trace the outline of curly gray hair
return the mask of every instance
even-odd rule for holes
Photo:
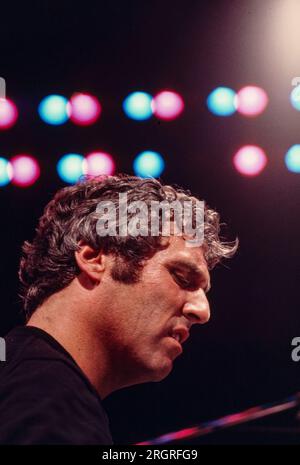
[[[54,293],[66,287],[80,272],[75,259],[75,251],[80,249],[79,241],[82,241],[96,250],[101,250],[106,254],[114,254],[116,261],[116,265],[112,271],[113,279],[128,283],[137,282],[141,271],[146,261],[158,251],[168,246],[161,236],[111,236],[101,237],[96,232],[97,215],[95,211],[99,202],[107,200],[117,203],[120,193],[126,193],[129,201],[142,200],[149,205],[152,200],[161,201],[181,201],[193,199],[189,191],[176,187],[164,185],[158,180],[150,178],[145,179],[123,174],[114,176],[85,177],[75,185],[59,190],[47,205],[39,221],[35,237],[31,243],[27,241],[23,244],[19,272],[19,277],[22,285],[20,296],[23,301],[25,313],[28,319],[36,308],[42,304],[45,299]],[[205,204],[204,213],[204,234],[203,251],[210,270],[223,258],[229,258],[233,256],[238,246],[238,240],[231,242],[222,241],[219,235],[220,227],[219,214]]]

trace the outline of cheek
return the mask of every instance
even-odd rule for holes
[[[147,319],[150,319],[150,323],[156,319],[163,320],[168,319],[174,315],[178,314],[184,303],[184,292],[180,291],[176,283],[168,281],[164,283],[160,282],[156,285],[152,285],[148,290],[143,293],[142,305],[144,310],[144,315],[147,315]]]

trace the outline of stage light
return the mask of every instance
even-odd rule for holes
[[[82,175],[85,174],[85,161],[83,156],[79,154],[74,153],[70,153],[61,157],[57,164],[57,171],[59,176],[64,182],[72,184],[77,182]]]
[[[70,115],[70,120],[74,123],[78,125],[83,126],[91,125],[95,123],[99,117],[101,112],[101,106],[99,101],[96,97],[89,94],[78,93],[72,96],[69,103]]]
[[[146,120],[150,118],[153,114],[152,107],[152,96],[147,93],[138,91],[132,93],[127,96],[123,102],[123,109],[126,115],[130,118],[136,120]]]
[[[92,176],[96,176],[104,174],[105,175],[112,175],[115,170],[115,164],[112,157],[108,154],[103,152],[93,152],[86,156],[85,161],[84,169],[85,173]]]
[[[18,117],[18,111],[16,106],[11,100],[4,98],[0,98],[0,130],[5,130],[11,128],[15,123]]]
[[[11,164],[8,160],[3,157],[0,157],[0,185],[1,187],[6,185],[11,181],[13,173]]]
[[[300,84],[299,84],[291,91],[290,96],[290,101],[293,107],[298,111],[300,111]]]
[[[32,156],[25,154],[19,154],[12,158],[11,161],[13,175],[12,178],[12,183],[20,187],[27,187],[32,185],[39,178],[40,174],[40,169],[37,161]]]
[[[170,91],[162,91],[154,97],[152,104],[153,113],[159,118],[165,120],[172,120],[178,117],[182,112],[184,108],[184,103],[182,97],[178,94],[174,92]]]
[[[166,166],[162,157],[159,153],[152,151],[143,151],[136,157],[133,163],[134,172],[137,176],[144,177],[153,177],[155,178],[160,176]]]
[[[218,87],[212,91],[209,95],[207,99],[207,105],[209,110],[214,114],[218,116],[229,116],[233,114],[236,110],[236,106],[235,101],[236,93],[231,88],[225,87]]]
[[[300,173],[300,144],[297,144],[290,147],[285,156],[285,163],[289,171],[296,173]]]
[[[69,118],[70,110],[68,101],[64,96],[58,95],[53,94],[46,97],[41,101],[38,108],[38,112],[42,120],[48,124],[55,125],[60,125],[65,123]]]
[[[254,86],[246,86],[240,90],[237,94],[236,99],[236,107],[238,112],[246,116],[256,116],[262,113],[265,109],[268,103],[268,97],[266,93],[262,88]]]
[[[242,174],[246,176],[255,176],[261,173],[265,167],[267,163],[267,158],[264,152],[260,147],[253,145],[246,145],[239,149],[233,158],[233,163],[237,171]]]

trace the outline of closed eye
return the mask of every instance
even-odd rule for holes
[[[172,273],[174,279],[177,284],[184,289],[186,289],[192,291],[196,290],[199,288],[199,284],[192,281],[191,281],[185,277],[176,273]]]
[[[196,291],[201,287],[206,294],[210,289],[209,274],[202,271],[196,267],[190,264],[179,262],[181,263],[175,263],[167,264],[166,267],[173,279],[181,288],[192,292]]]

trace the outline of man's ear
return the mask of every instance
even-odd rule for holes
[[[84,243],[79,243],[80,249],[77,251],[75,251],[75,256],[76,262],[80,270],[84,273],[94,282],[100,282],[104,271],[106,266],[106,257],[102,251],[96,250]]]

